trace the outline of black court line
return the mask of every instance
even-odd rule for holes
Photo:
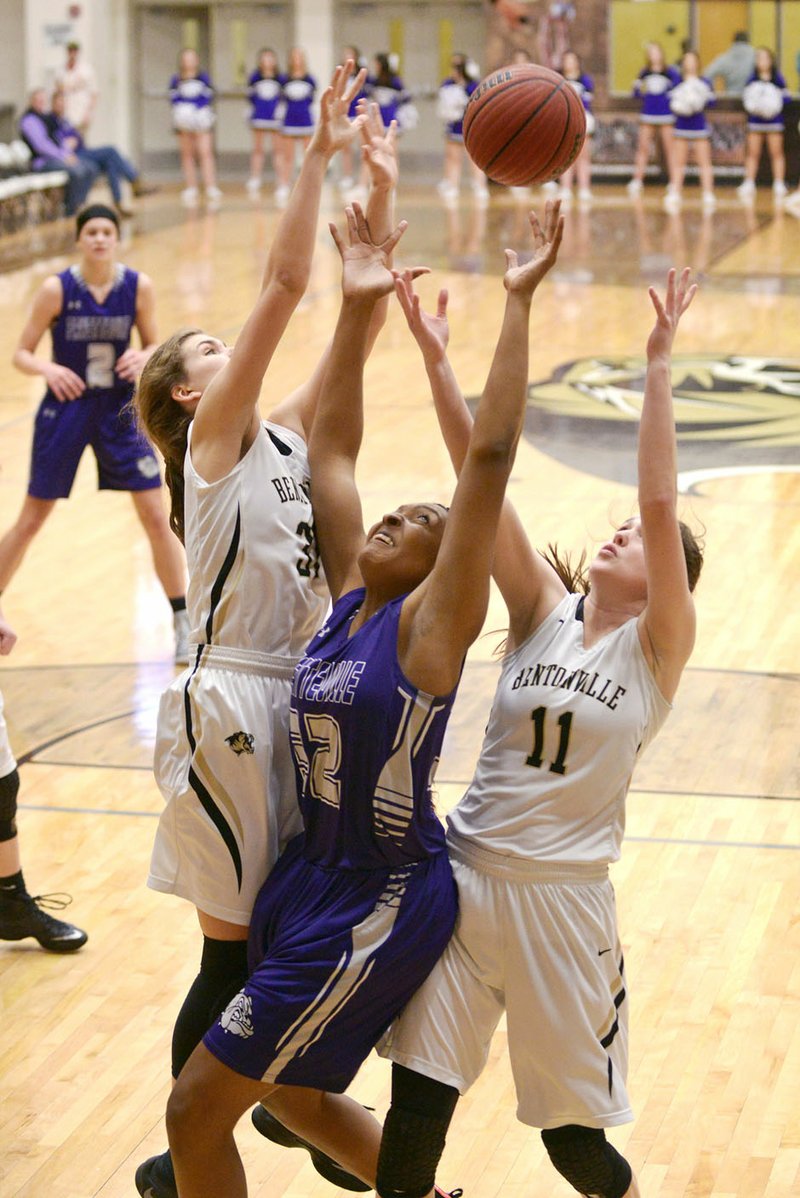
[[[49,748],[68,739],[88,731],[122,719],[127,719],[137,714],[139,709],[133,709],[113,716],[108,716],[71,729],[47,741],[23,754],[17,759],[18,765],[27,764],[37,754],[45,751]]]

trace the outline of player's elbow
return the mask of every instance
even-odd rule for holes
[[[278,265],[271,275],[269,282],[270,289],[283,294],[297,303],[301,299],[307,288],[310,277],[310,269],[296,264],[288,263]]]

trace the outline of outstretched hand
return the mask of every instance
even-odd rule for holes
[[[406,318],[409,327],[419,346],[426,364],[434,364],[442,360],[445,356],[449,339],[449,327],[447,317],[448,292],[445,288],[439,291],[436,315],[428,313],[421,308],[420,300],[413,287],[414,272],[407,270],[395,275],[395,291]]]
[[[697,291],[697,284],[690,284],[690,267],[682,270],[679,281],[674,267],[668,271],[666,295],[663,303],[653,287],[649,287],[648,292],[656,313],[656,322],[647,342],[647,360],[670,356],[674,338],[680,319],[690,305]]]
[[[329,227],[343,261],[342,287],[344,298],[356,300],[377,299],[390,293],[394,287],[394,276],[390,267],[391,255],[407,227],[407,221],[401,221],[395,230],[380,244],[374,244],[366,217],[360,205],[355,203],[345,209],[347,221],[346,236],[342,235],[332,222]],[[427,272],[427,268],[412,268],[411,273],[412,278]]]
[[[362,155],[369,169],[371,185],[375,188],[384,187],[396,187],[399,175],[399,166],[396,142],[396,121],[392,120],[387,131],[382,118],[379,105],[364,98],[358,102],[358,115],[365,115],[366,119],[360,130],[362,142]]]
[[[365,83],[367,72],[364,68],[353,78],[352,73],[356,65],[350,60],[336,67],[330,83],[321,96],[319,120],[311,143],[329,158],[355,137],[366,121],[366,114],[360,113],[351,121],[348,116],[349,105]]]
[[[556,261],[563,234],[564,218],[560,214],[560,200],[547,200],[545,211],[544,229],[533,211],[528,214],[534,240],[534,252],[530,259],[520,264],[516,252],[506,248],[506,272],[504,278],[504,284],[508,292],[530,297],[538,285]]]

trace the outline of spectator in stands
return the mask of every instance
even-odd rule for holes
[[[122,181],[130,182],[134,196],[150,194],[156,189],[143,181],[137,168],[112,145],[87,148],[79,131],[65,116],[66,96],[62,90],[55,90],[51,103],[52,110],[48,119],[54,140],[64,149],[75,154],[80,161],[94,164],[98,173],[106,176],[116,210],[121,217],[129,217],[133,214],[122,202]]]
[[[740,31],[735,34],[731,46],[711,62],[706,69],[706,75],[714,84],[717,78],[724,79],[724,91],[734,93],[741,93],[753,74],[756,54],[755,49],[750,45],[748,32]]]
[[[66,62],[64,68],[56,75],[55,87],[65,93],[65,117],[78,130],[85,139],[94,113],[98,95],[95,73],[92,67],[87,63],[78,61],[81,48],[78,42],[70,41],[66,47]]]
[[[63,147],[54,139],[48,117],[47,94],[43,88],[36,88],[30,94],[28,107],[21,117],[19,124],[19,134],[32,152],[31,170],[39,172],[67,171],[68,177],[65,198],[66,215],[73,215],[82,206],[98,173],[96,164],[79,158],[75,152]]]

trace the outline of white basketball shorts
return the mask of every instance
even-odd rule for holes
[[[628,1039],[626,986],[616,921],[614,893],[605,866],[516,861],[451,839],[449,843],[454,875],[458,884],[460,911],[454,936],[436,966],[390,1030],[378,1051],[392,1060],[466,1092],[485,1066],[493,1033],[504,1011],[507,1015],[508,1047],[517,1095],[519,1121],[542,1129],[574,1124],[601,1129],[633,1120],[626,1088]]]
[[[166,801],[156,835],[148,880],[149,887],[186,898],[203,912],[229,922],[248,926],[256,895],[285,844],[302,829],[289,736],[289,706],[293,661],[255,653],[204,645],[199,664],[193,664],[165,691],[160,703],[154,765],[156,780]]]

